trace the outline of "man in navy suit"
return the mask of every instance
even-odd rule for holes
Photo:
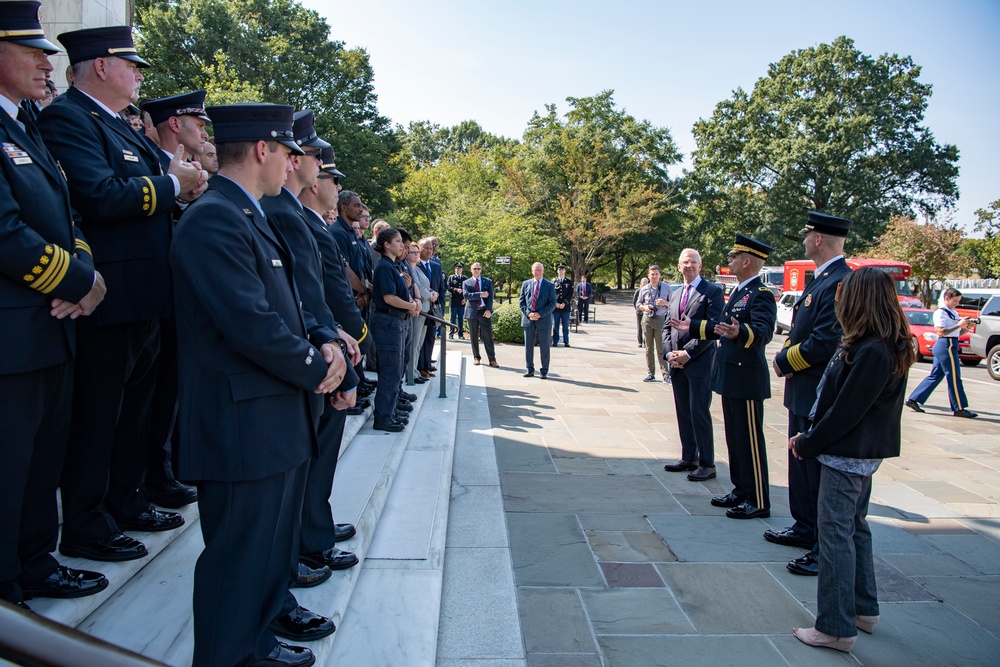
[[[240,104],[207,109],[213,121],[220,166],[206,193],[186,211],[176,229],[170,255],[174,283],[180,366],[180,475],[197,482],[204,548],[194,571],[194,667],[221,665],[310,665],[315,661],[310,650],[277,643],[274,633],[290,634],[278,617],[287,594],[290,573],[297,569],[295,546],[310,459],[318,454],[317,428],[327,396],[340,388],[350,370],[343,341],[305,309],[294,280],[296,260],[283,236],[265,216],[258,199],[279,194],[290,167],[289,155],[302,153],[292,136],[293,107],[280,105]],[[303,640],[309,627],[319,632],[331,629],[332,622],[304,611],[293,618]],[[232,586],[233,572],[240,572],[240,585]]]
[[[582,275],[580,281],[576,287],[576,293],[578,304],[578,322],[589,323],[589,306],[592,300],[593,292],[593,288],[586,275]]]
[[[136,54],[129,26],[113,26],[73,31],[58,35],[72,64],[74,85],[40,113],[38,123],[44,141],[67,175],[71,202],[82,218],[80,224],[94,252],[95,265],[107,281],[108,295],[101,308],[79,326],[71,434],[61,483],[63,522],[60,550],[64,555],[116,561],[145,557],[146,548],[121,530],[161,531],[176,528],[184,522],[179,513],[157,511],[138,490],[146,473],[149,423],[155,388],[154,363],[160,348],[160,320],[172,315],[172,295],[168,258],[175,198],[191,199],[206,180],[203,171],[175,156],[164,173],[155,147],[117,114],[136,101],[146,62]]]
[[[445,301],[445,280],[440,262],[435,260],[434,254],[435,248],[435,241],[432,236],[419,240],[420,258],[418,266],[428,277],[432,294],[431,313],[443,318],[443,305]],[[432,355],[435,342],[435,335],[438,325],[428,319],[425,324],[428,328],[420,354],[418,368],[429,373],[435,370],[432,363]]]
[[[0,2],[0,141],[4,150],[0,156],[0,273],[0,418],[3,434],[0,449],[0,599],[23,606],[32,597],[76,598],[106,589],[109,581],[99,573],[65,568],[52,557],[58,530],[57,486],[69,435],[77,317],[92,314],[105,295],[104,279],[95,270],[89,246],[75,223],[65,177],[44,145],[29,113],[17,106],[20,99],[39,99],[45,91],[45,77],[53,69],[47,57],[59,50],[45,38],[38,20],[39,2]]]
[[[702,481],[716,477],[714,458],[714,438],[710,410],[712,398],[711,386],[717,343],[671,326],[663,329],[663,350],[670,374],[682,448],[682,457],[678,462],[664,465],[665,470],[673,472],[689,471],[688,480]],[[667,317],[672,321],[700,320],[705,328],[709,320],[717,321],[721,318],[724,302],[722,287],[702,279],[700,273],[702,265],[700,253],[688,247],[681,252],[678,266],[685,283],[671,293]]]
[[[534,348],[536,340],[540,348],[540,377],[546,379],[549,368],[552,325],[552,313],[555,309],[556,301],[555,287],[551,282],[544,279],[544,267],[539,261],[532,265],[533,278],[522,283],[519,299],[519,305],[522,313],[521,324],[524,330],[526,366],[527,370],[523,377],[534,377]]]
[[[495,357],[494,343],[492,333],[493,286],[491,280],[481,275],[482,271],[480,262],[474,262],[471,267],[473,276],[463,283],[463,297],[465,301],[465,317],[469,325],[470,337],[474,359],[473,364],[478,366],[481,362],[479,346],[480,338],[484,346],[490,367],[499,367]]]

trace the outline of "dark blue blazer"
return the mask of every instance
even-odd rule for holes
[[[493,311],[493,304],[494,293],[492,281],[489,278],[481,277],[480,282],[481,290],[476,291],[476,278],[469,278],[463,282],[463,297],[466,303],[464,315],[467,319],[476,317],[481,306],[485,306],[485,310]],[[480,293],[482,291],[488,291],[488,297],[484,300]]]
[[[680,332],[666,325],[662,333],[663,351],[664,357],[671,351],[685,350],[691,359],[683,366],[686,376],[711,378],[717,349],[716,341],[702,339],[690,332]],[[721,287],[702,278],[689,295],[684,311],[680,313],[680,304],[684,290],[683,284],[670,294],[667,316],[667,320],[678,319],[683,314],[694,320],[718,320],[721,316],[724,304],[724,297]]]
[[[326,399],[313,391],[326,375],[327,366],[318,348],[330,334],[301,306],[294,280],[295,260],[283,238],[236,183],[221,175],[214,176],[206,193],[187,209],[178,224],[170,254],[175,289],[180,381],[178,418],[181,437],[179,475],[184,479],[228,482],[261,479],[291,470],[318,453],[316,429]]]
[[[58,320],[50,315],[52,298],[57,298],[76,303],[91,290],[95,277],[93,263],[87,243],[74,223],[67,182],[31,124],[23,130],[5,112],[0,112],[0,140],[4,148],[0,160],[0,317],[0,374],[10,374],[42,369],[68,361],[75,356],[75,321],[68,318]]]
[[[172,303],[168,256],[175,199],[173,180],[162,173],[158,152],[151,149],[150,143],[117,117],[112,117],[78,89],[71,88],[39,113],[38,124],[46,145],[66,173],[73,207],[81,216],[80,224],[91,246],[95,263],[107,285],[107,296],[92,316],[81,320],[81,326],[135,322],[171,316]]]
[[[547,325],[551,330],[551,315],[555,308],[556,300],[555,287],[551,282],[543,278],[539,287],[539,295],[533,312],[537,312],[542,317],[534,322],[527,317],[528,313],[532,311],[531,307],[534,285],[534,278],[524,281],[520,290],[519,305],[522,314],[521,323],[523,328],[535,325],[543,327]]]

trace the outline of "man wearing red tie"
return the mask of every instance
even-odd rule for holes
[[[540,356],[541,360],[540,375],[542,379],[546,378],[549,367],[552,323],[552,316],[556,303],[554,284],[544,279],[544,266],[537,261],[532,267],[533,279],[523,281],[520,293],[519,304],[522,315],[521,325],[524,331],[525,345],[526,371],[524,377],[534,377],[534,348],[536,339],[540,348]]]

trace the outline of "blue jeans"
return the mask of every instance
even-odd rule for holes
[[[960,369],[961,365],[958,353],[958,338],[952,337],[940,337],[935,343],[933,349],[933,365],[930,373],[918,386],[908,398],[920,404],[924,404],[937,386],[943,379],[947,379],[947,386],[949,399],[952,411],[956,412],[968,407],[968,401],[965,394],[961,379]]]
[[[879,612],[873,557],[871,532],[866,519],[871,492],[871,476],[849,474],[821,464],[821,471],[818,504],[818,613],[815,626],[818,631],[837,637],[853,637],[857,635],[855,615],[878,616]]]
[[[449,330],[449,337],[450,337],[457,333],[459,338],[464,338],[464,306],[450,308],[450,322],[458,327],[458,330]]]
[[[562,326],[563,334],[563,341],[564,345],[568,345],[568,331],[570,316],[570,309],[568,303],[566,308],[553,310],[554,326],[553,324],[552,340],[553,346],[558,342],[560,325]]]
[[[410,322],[385,313],[376,312],[372,315],[369,329],[374,338],[379,362],[379,390],[375,393],[374,420],[380,423],[389,421],[394,415],[404,368],[404,358],[407,352],[406,345],[407,333],[410,327]]]

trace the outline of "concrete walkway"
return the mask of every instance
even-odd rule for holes
[[[773,509],[770,520],[730,521],[708,499],[730,490],[720,401],[712,405],[719,478],[705,483],[689,482],[685,475],[665,472],[662,464],[680,457],[671,387],[659,382],[646,385],[643,351],[637,347],[630,298],[622,292],[596,308],[597,319],[570,336],[571,348],[553,348],[549,379],[523,378],[523,347],[498,345],[499,369],[483,367],[524,644],[528,667],[648,667],[662,665],[999,665],[1000,659],[1000,386],[981,372],[967,373],[966,387],[980,420],[952,418],[943,386],[932,396],[927,414],[903,413],[903,457],[886,461],[875,477],[870,516],[874,537],[882,621],[874,635],[860,635],[852,656],[803,646],[789,633],[793,626],[812,626],[816,607],[816,579],[790,574],[784,564],[803,551],[768,543],[761,537],[765,529],[788,526],[785,419],[781,381],[772,378],[773,398],[764,405]],[[910,388],[926,375],[931,365],[923,362],[911,370]],[[767,355],[772,358],[785,336],[775,336]]]

